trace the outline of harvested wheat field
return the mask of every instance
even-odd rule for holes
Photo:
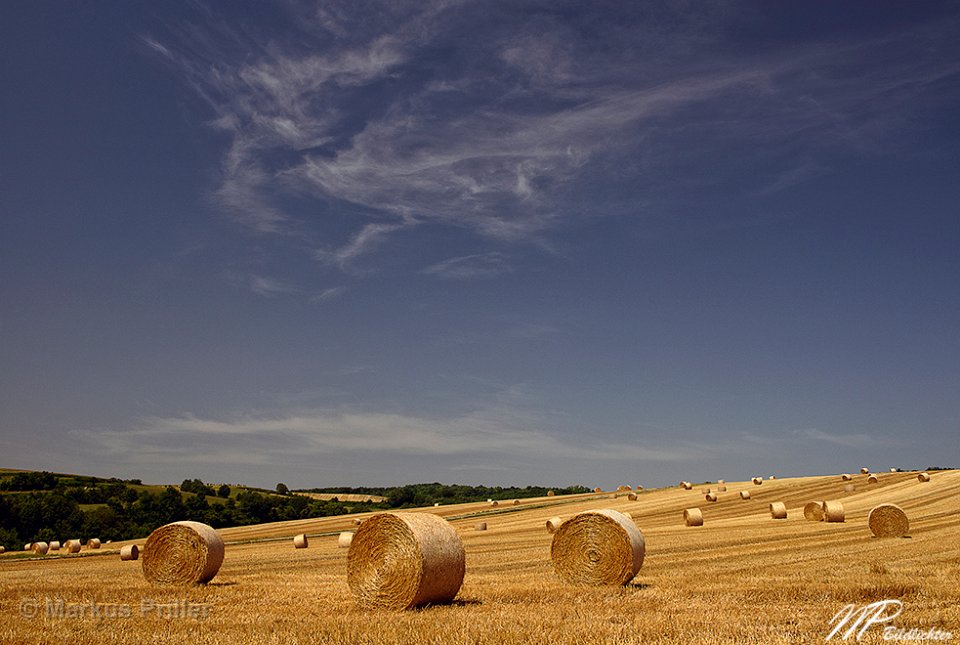
[[[809,643],[821,641],[830,631],[830,620],[844,605],[896,599],[904,603],[897,627],[946,630],[960,640],[960,471],[934,473],[935,486],[918,482],[916,473],[890,473],[879,485],[847,494],[839,476],[776,479],[758,487],[749,482],[726,482],[733,496],[749,487],[751,499],[703,506],[704,526],[692,531],[684,526],[683,511],[701,500],[700,494],[674,487],[649,491],[634,502],[613,493],[547,497],[495,509],[484,503],[440,507],[464,543],[467,571],[453,604],[402,611],[358,608],[347,582],[347,549],[337,548],[338,534],[354,528],[353,515],[220,530],[227,551],[220,571],[207,585],[180,587],[153,586],[143,578],[142,561],[120,561],[121,542],[75,555],[0,554],[0,642],[41,643],[471,643]],[[646,555],[636,576],[626,586],[575,586],[560,581],[551,562],[552,535],[543,529],[549,518],[569,519],[579,512],[605,508],[629,513],[643,534]],[[867,521],[871,509],[882,503],[896,504],[911,518],[908,538],[874,538]],[[805,521],[803,505],[816,499],[840,500],[846,513],[843,524]],[[769,503],[782,501],[789,511],[787,520],[770,521]],[[883,643],[882,626],[869,628],[860,642]],[[291,549],[290,540],[299,533],[309,536],[310,549]],[[479,520],[488,523],[488,531],[473,530]]]

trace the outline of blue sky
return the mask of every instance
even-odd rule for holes
[[[960,215],[960,12],[953,3],[289,2],[7,3],[0,11],[0,426],[2,465],[175,481],[190,477],[273,486],[376,485],[431,481],[500,484],[662,485],[675,481],[960,464]]]

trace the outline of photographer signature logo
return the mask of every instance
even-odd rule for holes
[[[824,639],[828,641],[836,637],[842,640],[854,639],[859,642],[867,631],[876,626],[886,625],[883,629],[883,639],[889,641],[948,641],[953,639],[953,633],[934,628],[928,630],[899,628],[889,623],[899,616],[903,610],[903,603],[899,600],[892,599],[878,601],[859,607],[855,604],[849,604],[840,609],[831,620],[832,629]]]

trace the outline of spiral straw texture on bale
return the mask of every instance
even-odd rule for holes
[[[139,547],[136,545],[128,545],[123,547],[120,552],[120,557],[121,561],[134,561],[138,560],[139,556]]]
[[[45,555],[49,552],[49,547],[48,543],[44,542],[36,542],[32,544],[32,550],[35,554],[40,555]]]
[[[822,502],[809,502],[804,507],[803,513],[806,520],[811,521],[823,521],[824,515]]]
[[[465,552],[462,542],[453,527],[441,517],[424,513],[379,513],[369,518],[357,531],[348,555],[347,581],[358,605],[369,608],[402,609],[452,601],[461,588],[465,571]]]
[[[152,532],[146,541],[142,561],[142,569],[144,576],[150,583],[162,585],[188,585],[208,582],[217,574],[223,561],[225,551],[224,542],[218,533],[210,526],[202,523],[190,521],[181,521],[162,526]]]
[[[303,549],[308,548],[309,542],[306,534],[299,534],[293,537],[293,544],[296,549]]]
[[[824,520],[827,522],[845,522],[845,511],[842,503],[838,501],[823,501]]]
[[[923,482],[929,482],[930,480],[930,476],[927,472],[922,472],[918,474],[918,481]]]
[[[787,519],[787,510],[786,505],[782,502],[774,502],[769,504],[769,508],[772,519]]]
[[[348,531],[344,531],[339,534],[338,539],[338,548],[350,548],[355,535],[354,532]]]
[[[551,558],[558,577],[565,582],[573,584],[600,585],[624,585],[630,582],[641,569],[645,553],[645,545],[642,533],[632,520],[619,512],[608,508],[579,513],[562,524],[554,535],[551,547]]]
[[[905,512],[898,505],[887,503],[874,507],[870,512],[868,518],[868,524],[873,535],[880,537],[902,537],[909,532],[909,521]]]
[[[557,516],[547,520],[545,524],[547,531],[551,534],[555,533],[557,529],[561,526],[563,521],[561,517]]]
[[[689,527],[696,526],[703,526],[703,516],[701,510],[698,508],[689,508],[684,510],[684,514],[683,514],[685,525]]]

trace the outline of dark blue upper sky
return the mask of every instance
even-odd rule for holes
[[[960,464],[960,214],[960,10],[952,3],[419,2],[42,3],[8,3],[0,9],[0,428],[3,465],[172,480],[190,477],[270,485],[389,484],[431,480],[492,483],[664,484],[678,480]]]

